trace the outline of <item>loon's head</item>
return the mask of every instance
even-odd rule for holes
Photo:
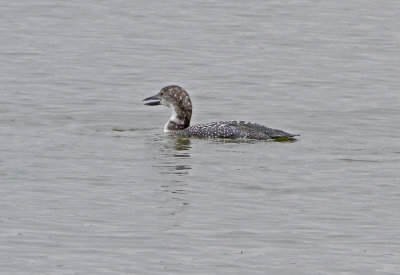
[[[190,122],[192,113],[192,104],[189,95],[181,86],[172,85],[162,88],[159,93],[153,96],[144,99],[144,101],[151,100],[156,100],[151,102],[145,103],[145,105],[152,106],[163,105],[172,109],[172,115],[169,120],[165,126],[164,131],[167,132],[171,131],[182,130],[190,126]]]

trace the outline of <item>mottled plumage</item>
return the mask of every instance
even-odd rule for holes
[[[172,133],[180,136],[204,138],[229,138],[233,139],[238,138],[263,140],[281,138],[291,138],[297,135],[295,135],[279,130],[266,127],[262,125],[250,122],[240,121],[223,121],[189,126],[192,113],[192,104],[188,93],[182,88],[175,85],[164,87],[157,95],[144,99],[147,100],[158,100],[144,104],[149,106],[163,105],[171,108],[173,112],[171,117],[165,126],[164,131]]]

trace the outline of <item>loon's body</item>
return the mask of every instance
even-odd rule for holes
[[[192,113],[192,104],[188,93],[182,88],[176,85],[172,85],[163,88],[157,95],[144,99],[145,100],[157,100],[144,104],[150,106],[163,105],[171,108],[173,112],[169,120],[165,126],[164,131],[180,136],[204,138],[239,138],[263,140],[282,138],[291,138],[297,136],[280,130],[269,128],[259,124],[242,121],[223,121],[190,126],[190,122]]]

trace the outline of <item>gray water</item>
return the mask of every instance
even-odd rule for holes
[[[367,0],[333,1],[290,0],[286,1],[67,1],[34,0],[30,1],[2,1],[0,12],[0,274],[398,274],[400,267],[400,76],[400,2]],[[192,124],[222,120],[248,120],[301,135],[296,142],[233,142],[170,137],[162,132],[170,113],[166,107],[145,107],[141,99],[155,94],[167,84],[180,84],[190,93],[194,107]]]

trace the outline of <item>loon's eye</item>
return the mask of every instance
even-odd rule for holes
[[[160,92],[160,96],[163,96],[164,94],[164,92]]]

